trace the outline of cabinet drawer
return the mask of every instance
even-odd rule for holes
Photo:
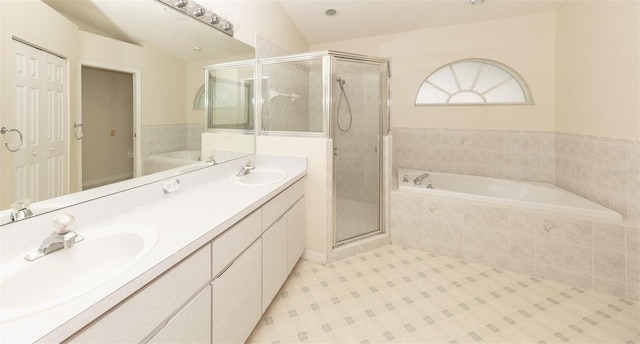
[[[213,269],[212,274],[215,277],[248,247],[253,242],[262,234],[261,223],[261,209],[258,209],[227,230],[212,241],[212,265]]]
[[[285,213],[298,200],[304,195],[304,178],[303,178],[273,198],[262,207],[262,229],[263,231],[267,229]]]
[[[261,317],[261,239],[259,239],[236,259],[230,267],[221,275],[212,282],[212,343],[244,343]]]
[[[207,286],[204,290],[199,293],[196,297],[171,319],[163,329],[159,331],[157,335],[152,338],[148,343],[211,343],[211,286]]]
[[[140,342],[148,336],[186,302],[193,295],[211,280],[211,245],[207,244],[189,257],[179,263],[102,316],[66,341],[68,342],[89,343],[125,343]]]

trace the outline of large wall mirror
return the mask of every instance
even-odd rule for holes
[[[210,152],[203,151],[203,135],[206,131],[205,109],[194,105],[205,81],[203,66],[255,58],[254,48],[160,2],[153,0],[104,1],[98,0],[1,0],[0,5],[0,58],[1,62],[0,127],[6,128],[0,138],[0,210],[0,225],[10,222],[8,209],[19,199],[31,199],[31,211],[36,214],[63,207],[213,164]],[[255,144],[252,131],[247,131],[237,148],[231,143],[224,147],[229,154],[216,155],[215,164],[253,153]]]

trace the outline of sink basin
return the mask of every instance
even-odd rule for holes
[[[132,225],[119,225],[117,226],[105,226],[98,229],[77,232],[85,238],[71,248],[57,251],[31,262],[24,260],[26,252],[2,261],[0,285],[0,323],[29,315],[61,304],[92,290],[125,271],[150,251],[155,245],[158,239],[158,233],[151,228]],[[32,249],[37,249],[39,242]]]
[[[258,186],[271,184],[282,181],[286,178],[286,173],[282,170],[267,168],[256,168],[248,174],[240,177],[234,176],[236,175],[231,176],[231,182],[238,185]]]

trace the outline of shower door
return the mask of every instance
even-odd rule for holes
[[[382,177],[382,129],[387,103],[387,81],[386,64],[375,62],[334,57],[332,68],[332,113],[331,134],[334,150],[333,162],[334,184],[334,245],[338,245],[382,231],[381,221]]]

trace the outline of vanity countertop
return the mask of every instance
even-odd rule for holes
[[[232,225],[261,206],[267,201],[306,175],[306,160],[302,158],[281,157],[256,155],[180,176],[180,190],[166,195],[158,191],[159,196],[148,202],[132,208],[112,211],[114,215],[92,221],[85,219],[76,228],[77,234],[104,226],[137,225],[152,227],[158,231],[158,239],[154,247],[143,257],[124,272],[93,289],[71,300],[32,315],[0,323],[0,342],[59,342],[65,339],[151,281],[196,250],[222,233]],[[278,168],[286,173],[286,179],[273,184],[257,186],[234,185],[229,179],[248,161],[253,161],[257,167]],[[162,188],[162,181],[145,186],[142,190],[134,189],[121,193],[118,197],[139,197],[150,189]],[[55,213],[40,215],[51,219],[56,213],[68,213],[76,216],[75,211],[91,210],[92,202],[86,202],[81,208],[71,207]],[[2,226],[0,233],[11,230],[10,226]],[[39,241],[32,244],[33,248],[37,248]],[[109,201],[104,198],[98,206]],[[114,247],[113,254],[118,254],[118,250]],[[2,257],[4,262],[9,257]]]

